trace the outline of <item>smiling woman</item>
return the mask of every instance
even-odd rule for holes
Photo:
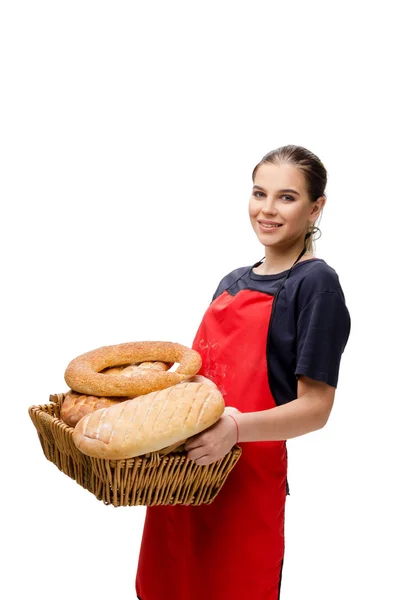
[[[319,230],[315,225],[326,202],[325,188],[327,180],[327,173],[320,160],[307,150],[299,147],[288,146],[268,153],[255,168],[252,177],[254,183],[249,205],[249,214],[252,226],[260,241],[266,248],[266,265],[255,271],[260,274],[269,274],[283,269],[283,265],[288,266],[289,262],[304,244],[306,249],[304,260],[313,257],[313,234]]]
[[[221,392],[227,407],[234,407],[233,416],[227,413],[212,426],[187,442],[188,457],[199,465],[208,465],[227,454],[236,441],[242,446],[242,455],[213,504],[197,506],[151,506],[147,510],[136,581],[137,592],[142,600],[279,600],[284,552],[284,515],[286,496],[288,492],[286,440],[322,428],[326,423],[333,405],[341,358],[350,333],[350,319],[338,275],[324,260],[314,256],[312,243],[314,226],[325,204],[326,171],[320,160],[304,147],[286,146],[267,154],[253,171],[253,188],[249,203],[249,215],[254,232],[265,250],[265,259],[252,265],[237,268],[221,279],[191,345],[202,357],[202,366],[199,373],[213,381]]]

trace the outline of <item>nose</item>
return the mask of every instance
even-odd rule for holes
[[[263,197],[262,199],[260,212],[264,214],[269,214],[273,215],[277,212],[276,210],[275,203],[275,199],[268,195],[267,197]]]

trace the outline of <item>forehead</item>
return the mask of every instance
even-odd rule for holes
[[[300,192],[304,192],[306,189],[306,182],[303,174],[296,166],[284,163],[278,164],[268,164],[266,163],[259,166],[256,172],[255,177],[254,184],[264,188],[267,190],[273,190],[287,188],[294,188]]]

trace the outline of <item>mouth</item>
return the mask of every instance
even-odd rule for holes
[[[259,226],[262,231],[268,231],[266,232],[274,231],[282,226],[283,225],[274,222],[270,222],[258,221]]]

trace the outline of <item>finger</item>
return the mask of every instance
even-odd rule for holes
[[[203,440],[200,440],[198,437],[197,439],[193,439],[186,443],[184,447],[185,447],[186,450],[192,450],[203,446],[204,444]]]
[[[202,451],[198,450],[192,450],[187,455],[189,459],[195,461],[200,460],[208,456],[208,454]]]
[[[195,461],[198,466],[207,466],[218,460],[218,459],[212,457],[212,458],[208,455],[205,456]]]
[[[232,412],[235,413],[240,413],[239,409],[236,408],[231,406],[226,406],[224,410],[224,413],[228,414]]]
[[[206,455],[204,456],[199,458],[194,461],[198,466],[207,466],[209,463],[210,465],[210,459],[208,455]]]

